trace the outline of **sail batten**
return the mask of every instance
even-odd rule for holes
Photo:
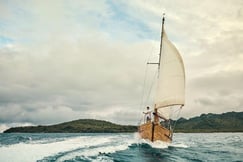
[[[168,109],[164,109],[164,107],[166,107],[174,105],[184,105],[185,101],[185,73],[183,61],[178,51],[174,45],[170,42],[164,30],[163,32],[162,43],[163,43],[161,52],[160,57],[160,65],[159,72],[158,85],[157,92],[155,98],[155,108],[157,108],[159,112],[165,116],[167,118],[169,118],[169,114]]]

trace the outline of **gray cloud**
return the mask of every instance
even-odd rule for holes
[[[127,116],[123,117],[123,121],[117,121],[115,116],[121,116],[118,114],[127,112],[126,105],[136,105],[128,107],[137,108],[141,94],[140,94],[142,87],[141,82],[143,75],[137,67],[144,67],[143,63],[148,51],[146,48],[151,43],[136,43],[132,44],[128,47],[121,42],[113,43],[113,47],[105,40],[97,40],[89,42],[80,42],[75,46],[69,43],[61,43],[53,46],[46,51],[47,55],[42,55],[42,52],[35,49],[27,49],[22,50],[9,48],[0,58],[2,70],[0,91],[1,103],[0,103],[2,112],[0,118],[1,123],[7,123],[16,122],[14,123],[26,122],[36,124],[47,124],[54,123],[81,118],[98,118],[108,120],[112,120],[119,123],[125,123]],[[125,105],[124,109],[107,114],[112,105]],[[139,59],[135,54],[139,51]],[[136,58],[140,62],[133,62]],[[133,123],[131,121],[126,123]]]

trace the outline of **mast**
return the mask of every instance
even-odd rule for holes
[[[161,61],[160,60],[161,60],[162,48],[162,44],[164,29],[165,15],[165,13],[163,13],[162,23],[161,34],[160,49],[159,56],[159,62],[157,63],[158,65],[158,79],[159,77],[160,65]],[[157,113],[157,109],[155,104],[154,111],[154,123],[159,123],[159,117]],[[153,62],[152,64],[154,64]]]
[[[164,29],[165,15],[165,13],[163,13],[162,23],[161,36],[160,46],[159,59],[158,68],[158,72],[159,72],[160,68],[160,62],[162,51],[162,42]],[[159,76],[158,75],[158,77],[159,77]],[[159,74],[159,73],[158,73],[158,74]]]

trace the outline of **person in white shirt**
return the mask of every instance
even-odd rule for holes
[[[150,122],[151,120],[151,115],[152,111],[151,111],[149,106],[147,106],[147,111],[146,112],[142,112],[144,113],[146,118],[146,122]]]

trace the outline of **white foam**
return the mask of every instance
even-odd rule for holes
[[[52,157],[58,155],[62,155],[56,161],[62,161],[72,159],[76,157],[76,156],[80,157],[84,157],[88,159],[92,156],[100,155],[98,154],[103,153],[113,153],[117,151],[126,150],[132,143],[136,143],[136,140],[129,135],[115,135],[111,134],[113,135],[85,136],[77,137],[73,137],[67,138],[62,141],[54,141],[51,138],[49,142],[47,140],[41,141],[32,141],[28,143],[21,143],[5,146],[0,147],[0,162],[14,162],[18,161],[31,162],[43,159],[46,157]],[[108,157],[103,157],[105,162],[110,160],[106,158]],[[96,160],[102,160],[102,156],[98,156],[101,158]]]
[[[188,148],[189,146],[185,144],[181,143],[173,143],[169,145],[173,147],[184,148]]]
[[[8,146],[6,146],[0,147],[0,161],[3,162],[13,162],[20,161],[31,162],[42,159],[45,157],[57,154],[57,153],[62,152],[73,150],[82,147],[91,147],[89,146],[100,144],[109,141],[109,138],[103,138],[81,137],[77,137],[73,138],[70,138],[63,141],[54,142],[52,143],[21,143]]]
[[[117,137],[113,137],[107,138],[108,137],[103,137],[103,139],[100,136],[99,139],[101,140],[109,139],[108,142],[101,143],[104,145],[98,145],[98,143],[95,144],[96,147],[88,147],[83,150],[72,152],[59,158],[57,161],[64,161],[66,160],[75,158],[77,156],[81,156],[93,161],[93,160],[89,158],[92,156],[96,156],[100,154],[101,153],[112,153],[123,150],[126,150],[129,146],[130,145],[136,141],[133,139],[128,139],[127,136],[115,136]],[[106,159],[103,159],[105,161],[109,161],[112,159]],[[98,158],[97,161],[102,161],[102,160],[102,156],[99,160]]]

